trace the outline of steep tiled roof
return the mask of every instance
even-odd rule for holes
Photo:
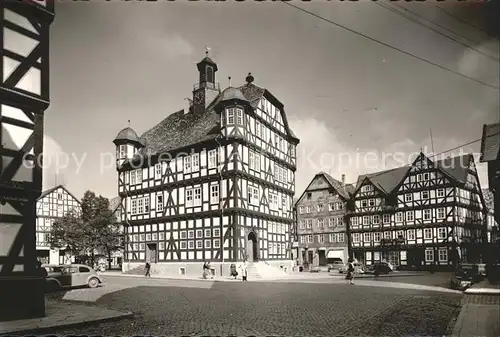
[[[325,178],[328,182],[339,194],[345,198],[349,198],[350,196],[349,190],[348,190],[347,186],[342,186],[342,182],[330,176],[328,173],[324,172],[320,172]]]
[[[483,127],[483,132],[481,146],[481,153],[480,162],[486,162],[500,159],[500,122],[495,124],[485,125]]]
[[[60,188],[64,189],[69,195],[79,202],[81,201],[77,198],[70,192],[68,190],[65,186],[61,184],[62,185],[58,185],[47,190],[42,192],[40,196],[39,196],[37,200],[41,200],[44,197],[56,190]]]
[[[255,108],[264,93],[268,93],[266,89],[260,88],[252,84],[247,84],[238,88],[229,88],[225,90],[214,99],[208,106],[204,113],[185,113],[183,109],[171,114],[155,126],[141,135],[140,138],[145,147],[139,151],[136,157],[141,156],[162,153],[190,146],[205,141],[215,139],[220,132],[220,117],[214,110],[215,106],[228,95],[232,96],[237,95],[241,92],[246,100],[250,102],[251,106]],[[296,137],[290,129],[291,136],[296,139]],[[287,123],[285,118],[283,119]]]
[[[483,189],[482,191],[486,206],[486,207],[489,211],[493,213],[494,211],[494,194],[488,189]]]
[[[239,88],[243,94],[247,99],[250,103],[253,108],[256,108],[261,98],[265,95],[269,96],[275,101],[279,102],[269,91],[264,88],[259,87],[252,83],[247,83]],[[294,133],[289,126],[287,120],[285,112],[283,120],[288,131],[290,132],[290,136],[298,140],[297,136]],[[282,105],[280,108],[283,109]]]
[[[465,183],[467,178],[468,170],[470,167],[471,160],[473,160],[473,154],[464,154],[466,155],[457,156],[440,160],[435,162],[435,164],[453,178],[462,183]]]
[[[141,138],[145,140],[146,146],[139,152],[142,154],[155,154],[182,148],[201,142],[215,138],[219,131],[220,125],[218,115],[213,111],[209,111],[199,114],[185,113],[181,110],[170,115],[158,124],[141,135]]]
[[[410,166],[404,166],[398,168],[387,170],[369,174],[359,176],[355,189],[357,190],[363,182],[366,177],[373,185],[381,190],[385,193],[391,193],[400,183],[404,178],[410,169]]]

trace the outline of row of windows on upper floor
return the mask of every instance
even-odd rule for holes
[[[324,212],[324,204],[322,203],[318,203],[315,208],[313,205],[303,206],[299,206],[299,214],[308,214],[312,213],[316,210],[319,213]],[[328,211],[332,212],[333,211],[339,211],[344,209],[344,203],[342,202],[333,202],[328,204]]]
[[[186,208],[198,207],[202,205],[202,187],[193,187],[191,188],[186,188],[184,199],[184,203]],[[131,214],[134,215],[149,213],[151,208],[151,204],[149,195],[131,200]],[[260,205],[260,191],[258,185],[248,186],[247,203],[258,206]],[[267,195],[268,205],[271,210],[278,210],[280,206],[278,193],[268,189]],[[210,193],[209,200],[210,204],[218,204],[220,201],[219,183],[214,183],[210,185]],[[158,212],[163,211],[165,206],[163,192],[156,193],[156,211]],[[281,199],[281,207],[283,211],[288,210],[288,198],[282,194]]]
[[[446,191],[443,187],[438,189],[430,189],[418,192],[410,193],[404,193],[404,202],[411,202],[415,200],[424,200],[428,200],[434,197],[437,198],[441,198],[446,196]],[[377,201],[381,200],[376,198],[372,198],[370,199],[363,199],[358,201],[361,207],[372,207],[377,205]],[[469,200],[471,196],[471,192],[460,188],[456,188],[457,192],[457,197],[462,199]],[[478,202],[479,195],[476,196]],[[415,199],[415,194],[418,197]]]
[[[343,233],[332,233],[328,234],[328,236],[325,234],[320,234],[315,236],[310,234],[308,235],[300,235],[300,243],[304,244],[307,243],[344,243],[345,241],[345,234]],[[324,240],[328,237],[328,241]]]
[[[385,231],[383,232],[374,232],[356,233],[352,233],[352,243],[369,242],[381,242],[381,239],[393,239],[393,231]],[[407,230],[400,230],[396,231],[396,238],[403,240],[416,240],[416,229],[409,229]],[[456,237],[460,238],[464,236],[469,238],[474,231],[475,235],[479,235],[479,231],[475,231],[469,229],[465,229],[460,227],[455,227],[455,233]],[[423,228],[423,240],[432,240],[435,236],[433,228]],[[439,227],[437,230],[437,239],[443,240],[447,238],[449,233],[447,228],[443,227]],[[360,241],[362,237],[363,241]]]
[[[300,220],[299,223],[299,228],[302,229],[312,229],[313,227],[313,220],[315,220],[317,225],[317,228],[324,228],[326,222],[324,218],[320,218],[318,219],[310,219]],[[330,217],[332,218],[328,218],[328,227],[332,228],[337,227],[344,227],[345,225],[345,221],[343,217]]]
[[[383,214],[381,219],[380,215],[351,216],[351,226],[366,225],[374,225],[382,223],[386,224],[390,224],[393,220],[399,223],[405,221],[415,221],[415,211],[413,210],[403,212],[398,212],[393,215],[391,214]],[[422,220],[432,220],[433,213],[438,220],[446,219],[447,215],[445,206],[438,208],[434,208],[424,209],[422,213]],[[458,220],[464,219],[466,218],[474,220],[482,219],[482,212],[468,212],[465,208],[458,208],[451,213],[456,213]]]
[[[183,173],[194,173],[200,170],[200,154],[193,154],[183,157]],[[287,183],[291,181],[293,173],[288,169],[274,162],[274,178],[276,182]],[[251,169],[259,172],[263,169],[264,163],[262,160],[262,155],[256,152],[250,150],[249,155],[248,164]],[[217,163],[221,163],[223,162],[219,159],[222,158],[220,150],[218,156],[216,150],[211,150],[207,152],[208,159],[207,168],[210,169],[218,168]],[[132,185],[141,184],[143,179],[143,169],[137,169],[130,172],[130,184]],[[154,179],[161,179],[163,171],[165,171],[164,165],[165,166],[169,164],[165,162],[155,164],[154,169]]]
[[[80,206],[78,206],[62,205],[58,204],[55,209],[50,207],[49,203],[44,202],[43,204],[42,202],[42,209],[37,212],[40,215],[49,215],[51,210],[54,212],[53,216],[63,217],[66,214],[72,212],[77,216],[80,212]]]
[[[382,219],[381,219],[380,215],[366,216],[359,217],[355,216],[351,216],[351,225],[354,227],[361,225],[367,225],[390,224],[393,217],[391,214],[383,214]],[[432,213],[435,212],[436,219],[442,220],[446,218],[446,208],[438,208],[436,209],[427,209],[423,210],[423,220],[432,220]],[[396,213],[394,218],[396,222],[403,222],[405,218],[407,221],[415,221],[415,211],[408,211],[403,214],[403,212]],[[335,218],[329,218],[329,227],[342,226],[344,225],[344,217],[337,217]],[[301,229],[312,229],[313,223],[313,219],[308,219],[306,220],[302,220],[298,223]],[[475,220],[481,219],[481,214],[477,212],[468,213],[470,219]],[[321,218],[316,220],[318,228],[323,228],[325,224],[325,219]],[[458,221],[462,218],[460,215]]]
[[[361,207],[373,207],[377,206],[377,201],[381,202],[380,199],[374,198],[368,199],[363,199],[359,201]],[[313,205],[307,206],[299,206],[299,214],[313,213],[315,209]],[[471,193],[468,191],[458,188],[457,189],[459,198],[465,200],[469,200]],[[417,193],[420,195],[421,200],[427,200],[431,198],[431,194],[434,195],[433,190],[426,190]],[[338,202],[336,203],[329,203],[329,211],[343,210],[343,203]],[[410,202],[414,201],[414,193],[405,193],[404,198],[405,202]],[[435,197],[445,197],[445,188],[436,189]],[[316,211],[320,213],[324,211],[324,206],[321,202],[316,205]],[[371,185],[367,185],[367,186],[371,187]]]

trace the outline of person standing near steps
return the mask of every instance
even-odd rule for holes
[[[145,272],[146,270],[145,277],[151,277],[151,272],[150,274],[151,266],[149,261],[147,261],[145,267]]]
[[[240,267],[241,268],[242,280],[243,282],[248,281],[247,279],[248,273],[246,260],[244,260]]]

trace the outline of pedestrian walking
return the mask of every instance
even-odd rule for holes
[[[238,275],[237,269],[235,264],[231,264],[230,267],[230,276],[233,276],[235,280],[236,279]]]
[[[242,280],[243,281],[245,282],[249,280],[247,280],[248,273],[246,260],[244,260],[240,267],[241,268]]]
[[[354,284],[353,279],[354,281],[355,268],[354,270],[353,259],[351,258],[349,258],[347,267],[347,271],[346,280],[349,280],[349,282],[352,286]]]
[[[151,266],[151,265],[149,261],[147,261],[145,267],[145,277],[151,277],[151,272],[150,274]]]

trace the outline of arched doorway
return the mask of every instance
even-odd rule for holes
[[[259,252],[256,235],[253,231],[248,234],[247,249],[247,258],[249,262],[258,261]]]

